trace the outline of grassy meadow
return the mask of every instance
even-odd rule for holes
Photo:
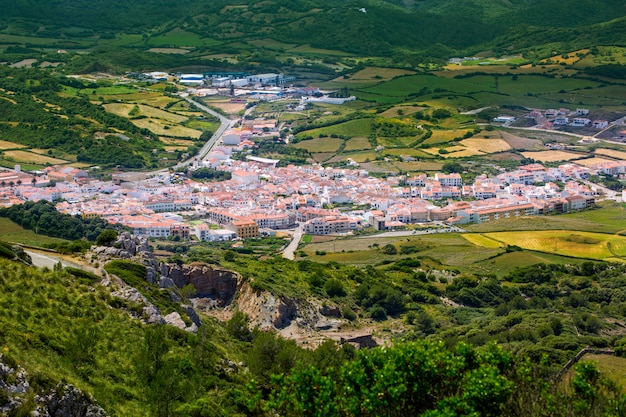
[[[35,231],[24,229],[19,225],[6,218],[0,217],[0,235],[5,242],[16,243],[31,246],[42,247],[46,244],[63,242],[64,240],[35,233]]]

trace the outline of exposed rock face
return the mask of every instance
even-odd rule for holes
[[[106,417],[107,413],[95,403],[95,401],[73,386],[59,384],[56,388],[49,391],[35,396],[35,409],[31,410],[33,416],[46,417]],[[5,363],[4,358],[0,355],[0,391],[6,393],[6,397],[0,397],[0,415],[10,415],[20,407],[31,389],[26,371],[19,367],[12,367]]]
[[[125,231],[119,235],[111,247],[105,246],[93,247],[92,251],[97,257],[100,262],[105,262],[114,259],[132,259],[146,266],[147,268],[147,280],[152,283],[156,283],[158,263],[150,249],[147,238],[135,236]]]
[[[216,268],[200,263],[192,263],[183,265],[173,264],[161,264],[160,269],[162,286],[166,286],[170,284],[169,278],[179,289],[190,284],[196,289],[195,297],[206,297],[211,298],[217,301],[219,306],[229,305],[237,291],[240,279],[239,275],[231,271]]]
[[[97,405],[81,391],[76,388],[72,385],[68,384],[63,386],[59,385],[56,390],[51,390],[50,393],[35,397],[38,404],[36,412],[39,417],[72,417],[76,416],[85,417],[106,417],[107,413],[102,408]]]
[[[248,315],[252,326],[257,326],[263,330],[267,330],[275,328],[285,328],[297,315],[296,305],[292,300],[285,298],[277,298],[272,294],[266,291],[260,291],[254,290],[247,282],[241,286],[239,293],[238,302],[239,309]]]

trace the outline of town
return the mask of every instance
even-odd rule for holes
[[[596,175],[625,176],[626,161],[600,161],[594,165],[569,162],[554,168],[531,162],[510,172],[494,164],[499,175],[480,175],[465,183],[460,171],[409,176],[405,175],[373,176],[352,160],[343,168],[327,167],[317,164],[284,166],[279,159],[260,158],[248,154],[259,137],[280,140],[276,121],[263,119],[228,119],[221,117],[222,126],[198,155],[171,169],[152,172],[114,172],[109,181],[98,180],[91,171],[65,166],[50,166],[41,171],[24,173],[17,164],[13,170],[0,171],[0,205],[5,206],[40,200],[54,201],[59,212],[85,217],[101,217],[112,223],[127,226],[138,236],[181,240],[226,241],[272,235],[297,228],[303,233],[314,235],[346,234],[361,230],[388,231],[432,224],[454,226],[516,217],[566,213],[592,207],[600,197],[626,202],[625,196],[590,182],[589,178]],[[330,97],[314,87],[285,88],[293,78],[278,74],[215,73],[170,75],[162,72],[129,74],[129,78],[152,81],[174,81],[187,89],[179,95],[209,113],[220,116],[205,106],[191,100],[193,96],[225,95],[242,102],[281,99],[287,94],[301,98],[301,107],[309,100],[319,100],[338,105],[351,97]],[[526,124],[535,128],[555,130],[557,125],[590,128],[606,132],[620,128],[620,121],[590,120],[588,109],[537,110],[525,113]],[[222,180],[208,182],[192,178],[198,169],[224,173]],[[492,121],[509,125],[516,122],[516,116],[499,116]]]
[[[58,211],[87,218],[99,216],[113,223],[130,227],[135,235],[159,238],[188,239],[192,236],[203,241],[220,241],[261,236],[301,226],[304,233],[321,235],[353,232],[360,229],[393,230],[420,223],[441,222],[452,225],[485,222],[502,218],[563,213],[588,208],[601,196],[624,201],[624,195],[614,193],[586,181],[590,176],[603,173],[622,175],[626,172],[626,162],[615,162],[611,167],[603,166],[592,168],[569,163],[551,169],[535,163],[492,177],[478,176],[472,184],[464,184],[460,173],[377,178],[360,169],[325,168],[318,165],[278,167],[278,160],[249,157],[244,161],[230,159],[234,146],[215,147],[204,161],[195,161],[188,171],[209,167],[231,173],[231,179],[219,182],[202,182],[191,179],[184,173],[165,172],[150,176],[144,173],[114,173],[111,182],[91,179],[88,172],[72,167],[54,166],[34,175],[22,172],[18,165],[14,170],[0,173],[0,204],[7,206],[28,201],[46,200],[56,202]]]

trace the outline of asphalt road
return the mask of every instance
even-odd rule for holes
[[[303,234],[303,230],[301,225],[298,225],[295,229],[293,234],[292,239],[288,246],[287,246],[283,252],[283,256],[284,258],[293,260],[295,257],[295,252],[297,249]]]
[[[201,110],[220,119],[221,125],[207,142],[202,147],[197,155],[174,166],[176,170],[186,167],[196,159],[203,160],[210,152],[225,132],[231,128],[237,122],[234,120],[230,120],[219,113],[200,103],[186,96],[181,96],[181,97]]]

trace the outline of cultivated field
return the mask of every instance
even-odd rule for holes
[[[371,149],[371,145],[368,138],[364,137],[356,137],[346,141],[344,150],[346,151],[361,150],[367,149]]]
[[[519,136],[504,131],[500,131],[501,136],[513,149],[528,150],[540,147],[543,143],[539,140],[535,139],[531,139]]]
[[[497,232],[484,234],[485,236],[508,245],[521,247],[525,249],[558,254],[567,256],[601,260],[609,258],[626,256],[626,237],[622,236],[579,231],[563,230],[544,230],[546,231],[520,232]]]
[[[402,105],[400,106],[395,106],[381,113],[380,112],[380,116],[387,117],[398,117],[400,114],[405,115],[410,115],[425,109],[425,107]]]
[[[25,151],[17,150],[15,151],[5,151],[4,154],[5,157],[9,157],[13,159],[17,162],[22,162],[36,164],[48,164],[52,165],[61,164],[67,163],[68,161],[39,154],[31,152]]]
[[[599,208],[555,216],[542,216],[524,217],[509,219],[503,219],[477,224],[471,224],[464,226],[467,230],[474,232],[517,231],[528,231],[528,233],[532,233],[537,230],[551,230],[555,229],[566,230],[580,230],[603,233],[609,233],[614,234],[625,230],[624,218],[626,218],[626,205],[608,202],[604,202]]]
[[[139,119],[137,120],[131,120],[133,124],[141,128],[145,128],[158,135],[167,136],[180,137],[199,138],[202,133],[201,131],[177,125],[171,125],[162,121],[159,119]]]
[[[466,133],[471,131],[471,129],[454,129],[452,130],[433,130],[430,138],[426,139],[423,143],[425,144],[434,145],[442,143],[446,143],[451,141],[456,138],[462,138]]]
[[[13,149],[21,149],[26,147],[26,146],[7,141],[1,140],[0,141],[0,150]]]
[[[549,162],[568,161],[581,158],[585,155],[575,153],[556,150],[548,150],[550,151],[526,152],[522,152],[522,155],[526,158],[530,158],[542,162]]]
[[[173,123],[181,123],[186,121],[190,117],[166,111],[151,106],[140,104],[113,103],[104,105],[105,109],[110,112],[126,118],[134,116],[144,116],[151,118],[161,119]],[[130,115],[134,108],[137,113],[138,114]]]
[[[605,158],[595,157],[591,157],[593,158],[588,158],[577,160],[575,162],[576,164],[581,165],[587,167],[592,167],[598,165],[603,164],[607,162],[612,162],[612,160]]]
[[[482,234],[477,234],[463,233],[462,237],[471,243],[477,246],[480,246],[488,248],[497,248],[505,246],[502,242],[493,239],[486,236]]]
[[[491,139],[469,138],[470,139],[465,139],[460,142],[460,145],[470,150],[486,153],[494,153],[506,151],[511,149],[510,145],[504,140],[500,139]]]
[[[351,137],[358,136],[363,136],[367,137],[371,132],[372,128],[372,119],[367,118],[365,119],[356,119],[330,126],[308,130],[298,133],[297,137],[301,138],[307,136],[311,136],[315,137],[321,135],[325,135],[329,136],[332,134]]]
[[[622,160],[626,160],[626,152],[616,150],[599,148],[594,151],[595,154],[607,156],[618,159]]]
[[[343,141],[341,139],[326,137],[322,138],[317,138],[309,140],[304,140],[294,145],[294,147],[305,149],[312,153],[317,153],[334,152],[338,150]]]

